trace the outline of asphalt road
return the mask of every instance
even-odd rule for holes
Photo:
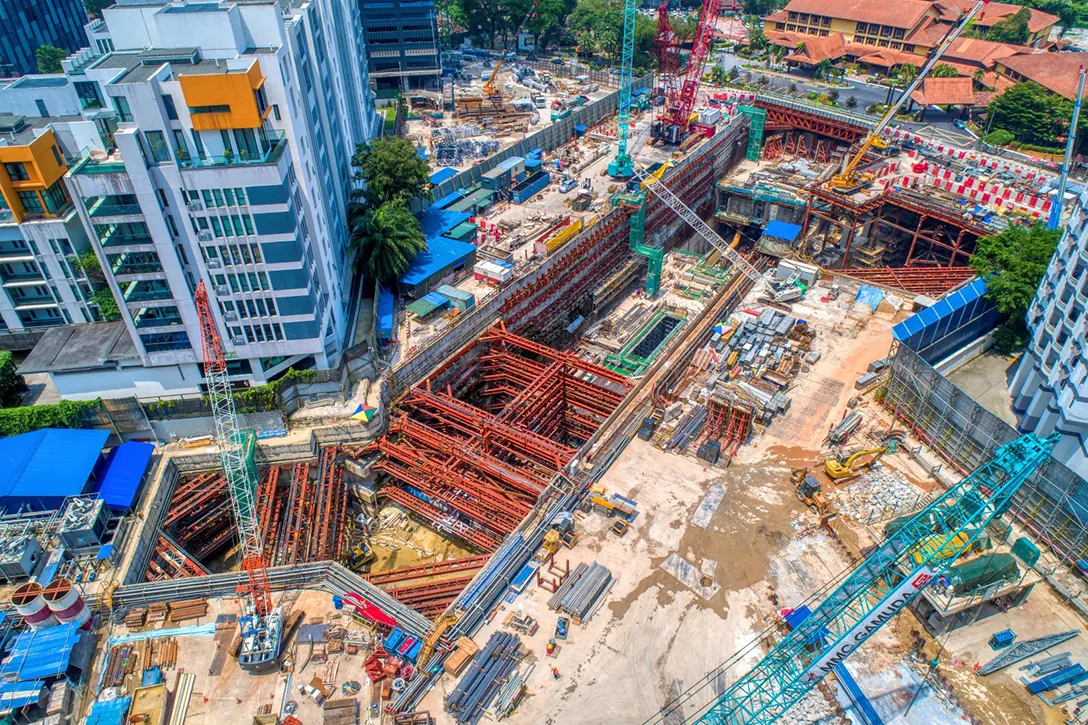
[[[743,80],[745,72],[751,74],[752,80],[764,75],[770,82],[769,89],[779,93],[787,93],[792,82],[801,90],[822,93],[828,92],[829,86],[804,75],[803,71],[795,69],[787,77],[781,72],[768,72],[742,67],[746,63],[755,62],[726,53],[719,56],[721,65],[727,70],[736,66]],[[928,108],[925,113],[923,121],[918,123],[906,123],[895,121],[896,125],[916,131],[924,131],[929,136],[958,145],[971,145],[975,138],[952,124],[959,112],[947,113],[936,108]],[[888,101],[888,87],[847,79],[850,88],[839,88],[840,94],[839,103],[843,110],[849,112],[845,107],[848,98],[852,96],[857,100],[857,111],[862,111],[870,105]],[[896,99],[900,91],[896,90]]]

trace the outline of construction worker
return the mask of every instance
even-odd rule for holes
[[[556,666],[552,666],[551,669],[553,677],[556,680],[560,679],[560,674],[558,669]]]

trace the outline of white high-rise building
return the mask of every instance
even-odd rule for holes
[[[65,177],[72,204],[97,254],[133,345],[93,370],[67,370],[58,362],[53,376],[63,396],[80,397],[103,393],[150,395],[195,392],[201,382],[199,329],[193,293],[199,280],[206,282],[235,377],[260,383],[291,366],[323,369],[337,365],[348,338],[352,275],[346,216],[354,147],[381,132],[368,80],[357,4],[335,0],[235,0],[209,1],[118,0],[89,31],[95,46],[65,62],[65,74],[87,117],[103,132],[103,142],[82,148]]]
[[[1054,450],[1054,457],[1084,478],[1088,478],[1088,190],[1079,196],[1064,234],[1028,313],[1028,326],[1033,337],[1011,384],[1014,408],[1020,416],[1019,429],[1043,435],[1057,432],[1062,435]]]

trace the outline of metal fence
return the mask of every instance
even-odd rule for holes
[[[1021,435],[1016,429],[977,403],[908,347],[900,344],[894,353],[893,364],[882,401],[948,463],[962,473],[970,472],[989,459],[998,448]],[[1019,490],[1010,511],[1040,542],[1045,544],[1064,562],[1071,565],[1088,555],[1088,483],[1059,461],[1051,459]]]

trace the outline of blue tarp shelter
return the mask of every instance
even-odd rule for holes
[[[922,310],[893,327],[892,333],[895,340],[915,351],[928,363],[935,364],[956,350],[987,333],[1000,323],[1002,317],[994,305],[985,297],[987,288],[984,280],[978,278],[969,284],[949,294],[932,306]]]
[[[109,431],[93,430],[46,429],[0,439],[0,506],[12,511],[24,506],[31,510],[51,510],[59,507],[65,498],[85,493],[93,473],[100,460],[103,448],[109,435]]]
[[[393,290],[380,285],[378,287],[377,312],[377,333],[379,338],[387,340],[392,338],[394,328],[395,296]]]
[[[126,718],[131,704],[131,696],[103,702],[95,702],[84,725],[125,725]]]
[[[465,195],[460,191],[455,191],[434,202],[432,206],[438,209],[444,209],[457,202]]]
[[[801,232],[801,226],[784,222],[775,220],[768,223],[764,229],[763,236],[785,241],[792,244]]]
[[[0,664],[0,682],[24,682],[63,675],[73,663],[73,652],[80,640],[80,630],[76,621],[21,633],[14,638],[9,655]]]
[[[106,459],[98,478],[96,491],[112,510],[125,511],[131,508],[138,495],[146,473],[149,467],[155,445],[145,442],[129,441],[113,448]]]
[[[5,714],[33,704],[38,704],[44,701],[46,684],[42,679],[26,682],[0,683],[0,714]]]
[[[434,172],[429,178],[430,183],[437,185],[455,176],[458,172],[457,170],[451,167],[447,167]]]

